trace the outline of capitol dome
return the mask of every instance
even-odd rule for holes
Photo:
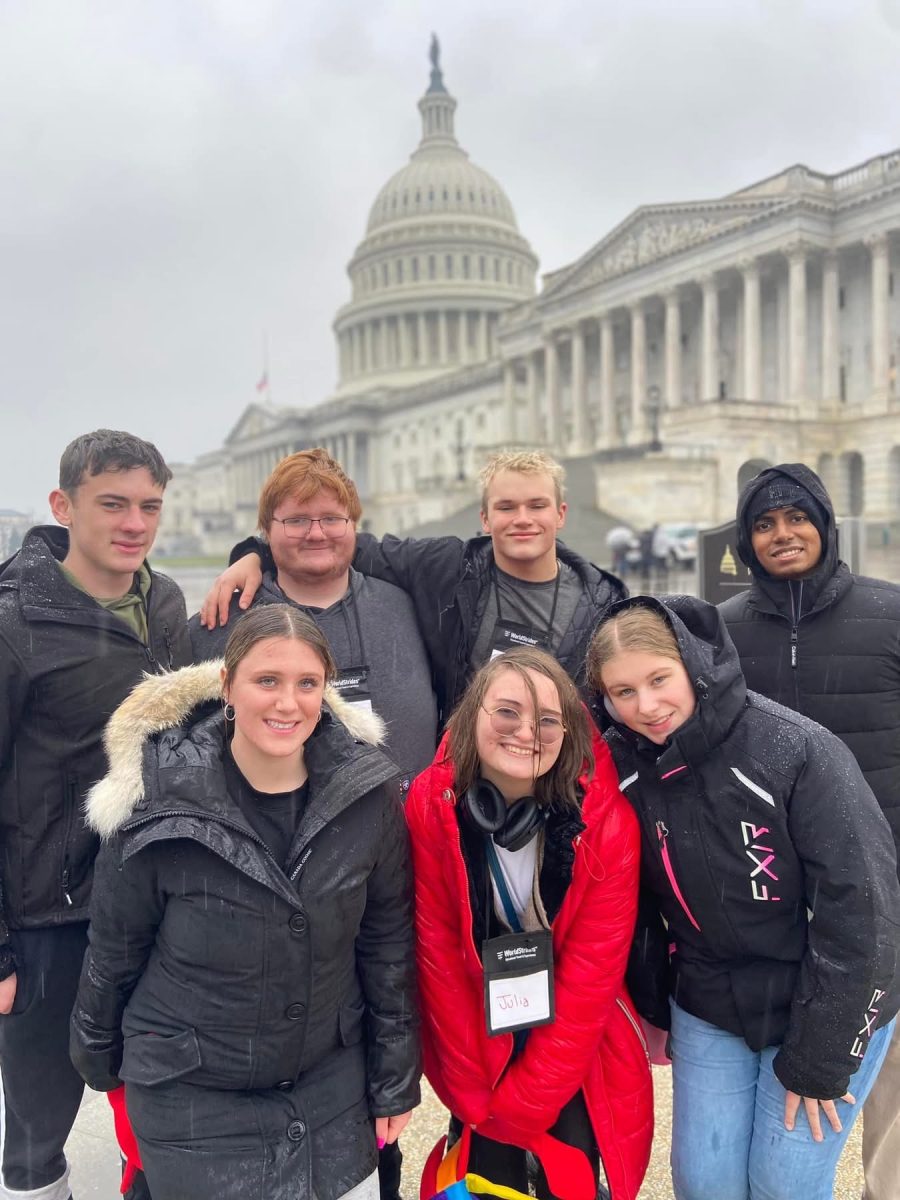
[[[496,325],[501,311],[534,295],[537,260],[526,239],[519,233],[512,205],[498,181],[471,161],[453,133],[456,102],[443,83],[437,40],[432,40],[430,86],[418,105],[422,121],[422,137],[410,160],[380,190],[370,210],[365,237],[348,265],[353,299],[338,312],[334,325],[339,351],[341,393],[355,393],[373,387],[409,386],[461,366],[486,362],[495,356]]]

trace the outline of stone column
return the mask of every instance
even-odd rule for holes
[[[505,440],[511,444],[515,444],[517,439],[516,414],[515,360],[510,360],[503,363],[503,393],[504,415],[503,423]]]
[[[679,292],[677,288],[665,293],[665,358],[664,362],[665,406],[671,410],[680,406],[682,399],[681,368],[681,320]]]
[[[544,342],[546,411],[547,419],[547,443],[552,448],[559,444],[561,436],[561,402],[559,372],[558,350],[553,332],[546,334]]]
[[[824,256],[822,266],[822,387],[821,398],[823,406],[831,408],[839,405],[840,395],[839,291],[839,269],[837,252],[829,251]]]
[[[399,354],[400,366],[407,369],[411,364],[410,332],[408,322],[408,318],[406,314],[400,314],[397,319],[398,323]]]
[[[743,399],[759,402],[762,398],[761,383],[761,299],[759,265],[757,259],[745,259],[739,264],[742,272],[744,292],[743,323],[744,376],[743,381]]]
[[[447,312],[442,309],[438,315],[439,351],[439,361],[441,365],[447,365],[448,361],[448,339],[447,316]]]
[[[889,308],[889,246],[886,232],[881,232],[865,240],[871,255],[872,368],[871,391],[873,399],[883,402],[887,399],[889,387],[888,377],[890,357]]]
[[[541,436],[538,356],[540,352],[532,351],[526,356],[527,384],[527,398],[528,404],[526,437],[533,443],[539,443]]]
[[[469,364],[470,358],[468,332],[469,316],[467,310],[461,310],[458,314],[457,319],[458,341],[458,348],[459,360],[461,364]]]
[[[364,339],[365,367],[366,371],[371,372],[374,366],[373,357],[373,322],[367,319],[364,324]]]
[[[428,364],[429,360],[429,349],[427,323],[427,318],[424,312],[418,313],[418,362],[419,366]]]
[[[614,354],[614,336],[611,315],[605,312],[599,318],[600,342],[600,398],[601,428],[606,438],[611,442],[616,432],[614,406],[615,367]]]
[[[351,376],[356,376],[359,372],[359,345],[356,327],[351,327],[348,332],[350,353],[349,360],[349,372]]]
[[[479,315],[478,340],[478,353],[479,361],[483,362],[487,362],[490,356],[488,325],[488,315],[486,311],[482,311]]]
[[[806,246],[800,241],[787,248],[789,277],[788,324],[788,398],[793,403],[803,407],[806,395],[807,323]]]
[[[573,428],[573,440],[572,451],[577,454],[586,453],[590,448],[589,424],[585,351],[585,334],[583,326],[580,322],[576,322],[572,330],[571,353]]]
[[[701,400],[708,400],[717,398],[719,394],[719,325],[717,280],[713,273],[701,279],[703,301],[702,308],[702,343]]]
[[[645,410],[647,387],[646,341],[646,323],[643,303],[639,301],[629,306],[631,321],[631,432],[635,441],[643,441],[646,430]]]
[[[356,434],[351,432],[344,435],[345,446],[343,459],[341,460],[345,473],[353,480],[356,472]]]

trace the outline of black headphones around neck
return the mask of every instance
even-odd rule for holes
[[[462,798],[461,810],[468,823],[477,831],[487,836],[492,836],[497,846],[512,851],[520,850],[534,838],[545,823],[546,815],[533,796],[526,796],[508,806],[500,790],[490,781],[479,777],[466,791]]]

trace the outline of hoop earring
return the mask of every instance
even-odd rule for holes
[[[235,710],[232,704],[227,702],[223,704],[223,711],[225,719],[232,722],[235,720]]]

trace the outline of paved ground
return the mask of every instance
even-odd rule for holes
[[[111,1115],[104,1096],[88,1093],[69,1144],[74,1200],[113,1200],[118,1192],[117,1156],[113,1137]],[[424,1160],[435,1141],[446,1129],[444,1111],[429,1090],[402,1141],[405,1157],[404,1200],[417,1200],[419,1177]],[[657,1126],[651,1165],[639,1200],[672,1200],[667,1161],[671,1098],[669,1075],[666,1068],[654,1068]],[[859,1162],[859,1122],[852,1134],[839,1169],[835,1200],[859,1200],[862,1184]]]

